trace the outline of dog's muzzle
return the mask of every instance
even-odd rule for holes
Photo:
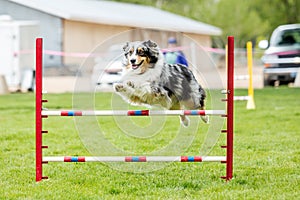
[[[134,68],[134,70],[138,68],[140,67],[138,66],[141,66],[144,61],[143,59],[140,63],[136,64],[135,65],[136,59],[132,59],[130,60],[131,64],[133,70]]]

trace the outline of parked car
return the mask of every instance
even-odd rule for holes
[[[93,82],[97,85],[106,87],[107,86],[112,86],[114,82],[115,83],[117,82],[121,79],[122,69],[123,69],[122,65],[123,53],[122,49],[123,45],[122,44],[118,44],[110,47],[106,53],[106,54],[101,56],[101,57],[95,59],[96,64],[93,69]]]
[[[287,25],[282,25],[276,28],[273,32],[270,39],[270,43],[265,40],[259,42],[259,47],[266,50],[262,58],[264,65],[263,76],[264,74],[264,86],[270,85],[274,85],[275,81],[279,81],[281,85],[281,83],[287,83],[294,82],[298,71],[300,66],[300,24],[291,24]]]

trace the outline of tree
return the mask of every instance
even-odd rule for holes
[[[266,37],[267,38],[278,25],[289,23],[300,23],[300,17],[299,13],[300,7],[300,0],[183,0],[146,0],[142,1],[136,0],[115,0],[118,1],[149,5],[171,12],[219,27],[224,31],[221,37],[224,43],[228,35],[234,35],[236,39],[235,39],[237,47],[244,47],[247,41],[251,40],[254,41],[258,38]]]
[[[270,24],[268,30],[263,34],[267,37],[270,36],[273,30],[279,25],[284,24],[299,23],[300,21],[300,17],[299,13],[300,7],[300,1],[298,0],[252,0],[251,3],[251,7],[255,9],[259,15],[261,19],[266,21]]]
[[[256,10],[251,7],[250,1],[230,0],[219,0],[214,7],[215,11],[210,14],[210,18],[208,18],[206,22],[211,22],[212,24],[222,28],[223,31],[222,38],[225,42],[228,35],[234,35],[235,37],[236,45],[240,47],[245,47],[247,41],[251,40],[255,40],[255,38],[265,33],[269,26],[268,22],[262,20]]]

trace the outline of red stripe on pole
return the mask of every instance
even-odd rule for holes
[[[132,157],[125,157],[125,162],[131,162],[132,161]]]
[[[127,113],[128,116],[131,116],[135,115],[135,111],[133,110],[129,110]]]
[[[85,157],[78,157],[78,162],[85,162]]]
[[[147,161],[145,156],[141,156],[140,158],[139,156],[139,162],[146,162]]]
[[[188,162],[188,156],[181,156],[181,162]]]
[[[143,116],[149,116],[149,110],[143,110],[141,111]]]
[[[202,162],[202,157],[199,156],[195,156],[194,158],[194,162]]]
[[[184,115],[191,115],[191,110],[185,110],[184,113]]]
[[[68,116],[68,111],[61,111],[61,116]]]
[[[206,115],[205,110],[200,110],[198,111],[199,115]]]
[[[72,157],[64,157],[64,162],[71,162]]]
[[[82,116],[82,111],[75,111],[75,116]]]

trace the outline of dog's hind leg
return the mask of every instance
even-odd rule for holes
[[[190,123],[190,121],[188,117],[184,115],[180,115],[179,118],[180,116],[180,120],[181,124],[185,127],[188,127]],[[178,110],[182,109],[179,103],[178,101],[178,103],[174,105],[174,103],[170,109],[171,110]]]
[[[195,110],[193,109],[201,110],[205,110],[204,102],[205,101],[201,99],[199,103],[201,104],[199,105],[200,104],[195,104],[193,100],[191,99],[184,101],[181,102],[187,110],[188,109]],[[203,122],[208,123],[209,123],[209,116],[207,115],[203,116],[200,116]]]
[[[202,121],[205,123],[209,124],[209,116],[207,115],[203,116],[201,116]],[[203,109],[202,108],[202,110],[203,110]]]
[[[190,122],[189,118],[188,117],[184,115],[180,115],[181,123],[182,125],[186,127],[189,126]]]
[[[204,115],[199,116],[201,117],[202,121],[208,124],[209,124],[209,116],[207,115],[202,116]],[[198,108],[200,110],[205,110],[205,106],[204,105]]]
[[[199,104],[200,102],[200,108],[201,110],[205,110],[205,101],[204,101],[206,96],[205,93],[204,93],[203,93],[200,98]],[[203,116],[201,116],[202,121],[208,124],[209,124],[209,116],[207,115]],[[202,91],[204,92],[204,90]]]

